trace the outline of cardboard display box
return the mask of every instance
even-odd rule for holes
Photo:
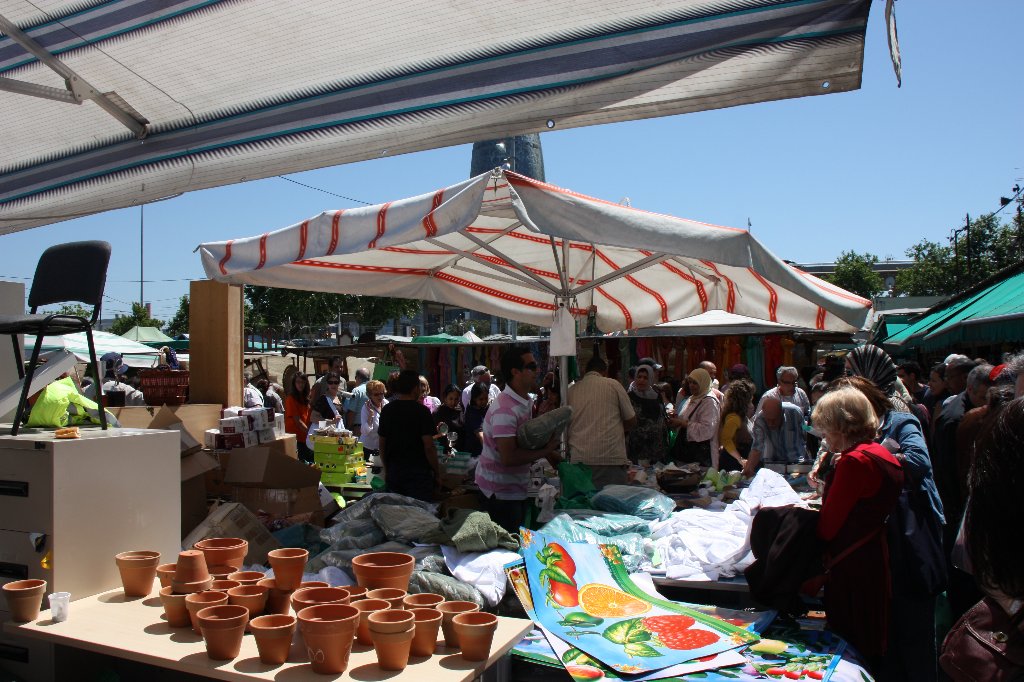
[[[246,457],[256,449],[269,449],[272,453],[285,456],[297,461],[297,453],[296,440],[294,434],[286,434],[286,436],[266,444],[251,448],[238,448],[230,450],[217,450],[207,451],[218,463],[217,467],[205,473],[205,487],[207,495],[218,496],[232,496],[233,485],[224,481],[232,457]]]
[[[249,544],[245,564],[266,563],[266,556],[269,551],[279,548],[280,544],[266,528],[256,515],[240,503],[227,503],[216,507],[182,542],[183,549],[191,549],[195,543],[207,538],[216,537],[238,537],[246,539]]]
[[[320,471],[297,460],[271,451],[268,447],[262,446],[232,451],[223,482],[232,487],[231,494],[235,501],[243,504],[254,513],[262,511],[274,517],[286,517],[322,510],[318,490],[320,479]]]

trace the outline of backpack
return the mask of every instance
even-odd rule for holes
[[[1005,682],[1024,679],[1024,633],[1020,628],[1024,613],[1024,607],[1011,618],[996,601],[989,597],[985,597],[960,618],[947,635],[940,648],[939,664],[954,682]]]

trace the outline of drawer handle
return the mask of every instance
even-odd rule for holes
[[[0,659],[21,663],[29,663],[29,652],[26,647],[18,646],[11,644],[0,642]]]
[[[24,564],[20,564],[0,562],[0,580],[8,581],[23,580],[28,579],[28,566]]]
[[[20,481],[0,480],[0,495],[18,497],[29,497],[29,483],[26,481]]]

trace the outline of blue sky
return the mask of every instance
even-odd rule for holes
[[[780,257],[799,262],[830,261],[847,248],[902,259],[906,248],[924,238],[944,242],[965,217],[993,211],[1015,183],[1024,184],[1024,162],[1020,132],[1024,102],[1019,76],[1024,47],[1018,35],[1024,19],[1022,0],[900,0],[896,6],[903,61],[903,87],[897,88],[885,40],[883,0],[875,0],[870,18],[862,88],[855,92],[761,104],[673,117],[546,133],[542,135],[547,181],[613,202],[628,197],[634,207],[743,228],[750,218],[755,236]],[[286,226],[324,210],[357,204],[279,179],[269,179],[187,194],[145,207],[144,292],[157,317],[169,320],[190,280],[204,278],[198,256],[192,252],[198,243],[247,236]],[[106,238],[114,246],[103,316],[126,311],[139,296],[139,208],[114,211],[0,237],[0,278],[30,280],[39,252],[53,244],[80,239]],[[291,175],[297,181],[370,203],[419,194],[463,179],[469,174],[470,146],[466,145]]]

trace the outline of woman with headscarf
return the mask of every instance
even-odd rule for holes
[[[685,429],[685,439],[681,430],[676,440],[681,446],[673,450],[674,460],[681,463],[694,462],[706,467],[719,468],[718,436],[720,419],[720,401],[711,389],[712,381],[710,374],[704,368],[696,368],[685,378],[692,396],[682,413],[669,420],[670,427]]]
[[[634,380],[627,393],[637,417],[637,426],[628,433],[627,453],[632,462],[644,460],[653,463],[663,461],[666,457],[666,426],[664,406],[661,396],[654,386],[657,378],[655,369],[646,363],[636,367]]]

